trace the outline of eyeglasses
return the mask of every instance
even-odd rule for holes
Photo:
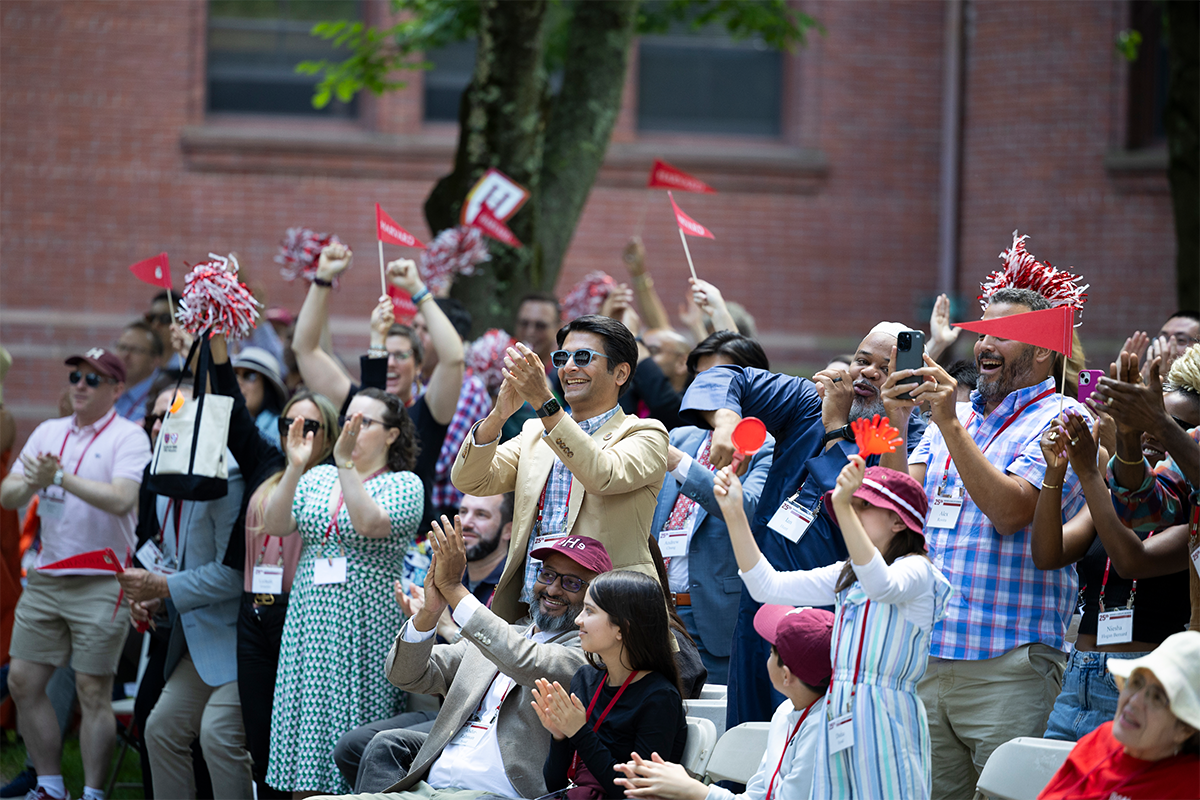
[[[158,323],[159,325],[168,326],[173,322],[173,317],[169,312],[165,312],[156,314],[152,312],[144,312],[144,319],[147,323],[152,324]]]
[[[85,381],[87,386],[93,388],[99,387],[102,382],[116,383],[116,380],[111,378],[104,378],[95,372],[84,375],[80,370],[75,370],[68,374],[68,381],[70,385],[74,385],[78,383],[82,377]]]
[[[152,427],[155,423],[164,421],[166,416],[166,412],[155,413],[147,414],[146,419],[145,417],[146,424]]]
[[[260,377],[259,373],[245,369],[235,370],[236,377],[240,380],[244,380],[248,383],[254,383],[259,381]]]
[[[1195,426],[1184,420],[1180,418],[1176,417],[1172,415],[1172,419],[1185,431],[1189,431]]]
[[[286,440],[294,420],[304,418],[296,418],[280,417],[277,422],[280,436]],[[303,435],[314,434],[322,430],[322,425],[319,421],[307,420],[303,420]]]
[[[536,582],[547,585],[552,585],[556,580],[561,579],[561,585],[564,591],[572,593],[577,593],[586,587],[590,583],[576,576],[561,574],[542,566],[539,570],[536,576]]]
[[[539,330],[547,330],[551,324],[543,320],[521,320],[520,318],[517,322],[518,329],[527,328],[533,328]]]
[[[399,427],[385,424],[387,423],[364,416],[362,419],[362,428],[367,429],[374,425],[379,425],[385,428]],[[344,427],[349,423],[352,418],[351,416],[339,416],[338,420],[339,426]]]
[[[563,368],[573,359],[576,366],[582,368],[588,366],[595,357],[609,358],[605,354],[589,349],[580,349],[575,351],[559,350],[554,351],[551,355],[551,361],[554,367],[559,368]]]
[[[1135,671],[1126,682],[1125,691],[1129,693],[1129,699],[1140,692],[1143,692],[1143,701],[1149,709],[1159,711],[1169,707],[1170,699],[1163,687],[1157,684],[1150,684],[1141,672]]]
[[[406,351],[388,351],[388,355],[396,360],[401,362],[409,360],[413,358],[413,352],[410,350]]]
[[[1200,340],[1185,333],[1179,332],[1181,333],[1167,334],[1161,334],[1170,340],[1173,340],[1179,347],[1186,348],[1194,344],[1200,343]]]

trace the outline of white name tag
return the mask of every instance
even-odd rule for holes
[[[849,748],[853,745],[852,714],[847,714],[828,721],[828,734],[829,750],[831,754],[840,752]]]
[[[147,540],[137,552],[137,557],[147,570],[157,575],[168,576],[176,574],[178,570],[174,562],[168,562],[160,550],[152,540]]]
[[[1197,548],[1190,553],[1190,557],[1195,568],[1197,572],[1198,576],[1200,576],[1200,548]]]
[[[963,505],[963,499],[958,497],[935,496],[929,510],[928,523],[929,528],[940,528],[951,529],[955,528]]]
[[[816,511],[806,507],[796,501],[796,495],[784,502],[768,522],[768,527],[793,542],[798,542],[802,537],[816,517]]]
[[[1133,641],[1133,609],[1118,609],[1111,611],[1100,612],[1098,616],[1096,644],[1101,646],[1106,645],[1127,643]]]
[[[484,722],[480,721],[473,721],[466,724],[449,744],[448,746],[477,747],[491,726]]]
[[[252,577],[252,592],[259,594],[283,594],[283,566],[261,565],[254,567]]]
[[[678,557],[687,555],[689,538],[692,528],[692,521],[688,520],[685,528],[678,530],[664,530],[660,532],[658,542],[662,557]]]
[[[63,498],[42,495],[39,499],[38,508],[38,516],[44,519],[58,519],[63,517],[65,512],[65,502]]]
[[[314,563],[314,585],[346,583],[347,578],[347,560],[345,556],[331,558],[319,557]]]
[[[557,534],[549,534],[536,536],[530,551],[546,547],[550,547],[560,540],[567,537],[565,533],[559,533]]]

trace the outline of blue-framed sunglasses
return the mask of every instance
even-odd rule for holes
[[[582,368],[588,366],[595,357],[608,358],[605,354],[589,349],[580,349],[575,351],[559,350],[554,351],[551,355],[551,362],[554,367],[559,368],[565,367],[573,358],[576,366]]]

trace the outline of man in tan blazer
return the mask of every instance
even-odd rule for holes
[[[558,331],[559,350],[551,357],[572,412],[568,415],[550,393],[541,359],[522,343],[507,351],[503,381],[494,408],[466,437],[452,470],[452,482],[462,492],[479,496],[515,492],[514,519],[506,566],[490,608],[502,618],[511,622],[523,617],[533,588],[537,565],[528,553],[567,536],[588,536],[605,544],[615,569],[632,569],[657,577],[647,543],[657,497],[665,475],[668,440],[666,429],[659,421],[624,415],[617,400],[627,388],[638,357],[636,339],[622,323],[604,316],[589,315],[577,318]],[[527,422],[518,437],[500,446],[501,427],[527,401],[537,410],[538,418]]]

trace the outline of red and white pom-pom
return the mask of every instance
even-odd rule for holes
[[[495,397],[504,378],[501,372],[507,348],[516,346],[517,340],[504,330],[493,328],[468,345],[465,356],[466,366],[484,381],[490,394]]]
[[[186,276],[178,317],[182,327],[194,336],[207,332],[211,334],[223,334],[230,339],[244,339],[255,327],[261,305],[253,296],[247,287],[237,279],[238,263],[232,255],[227,258],[210,253],[208,261],[196,264]]]
[[[1087,297],[1086,290],[1090,285],[1078,285],[1081,277],[1066,271],[1053,268],[1049,262],[1043,263],[1038,261],[1026,250],[1025,242],[1027,235],[1018,236],[1018,232],[1014,230],[1012,247],[1001,252],[999,256],[1005,267],[990,274],[981,284],[981,294],[979,298],[982,307],[986,308],[995,292],[1003,288],[1029,289],[1041,295],[1050,302],[1053,307],[1068,305],[1076,311],[1081,311]]]
[[[443,230],[422,251],[419,268],[422,279],[429,290],[436,296],[441,296],[449,286],[455,274],[468,275],[474,274],[477,265],[491,259],[482,231],[471,227],[459,226]]]
[[[298,277],[311,281],[315,278],[317,265],[321,251],[328,245],[341,243],[336,235],[321,233],[302,227],[287,228],[284,240],[280,244],[280,252],[274,258],[275,262],[281,265],[280,273],[285,280],[292,281]]]
[[[562,302],[563,320],[568,322],[580,316],[598,313],[604,301],[617,285],[616,280],[606,273],[598,270],[587,274],[582,281],[570,290]]]

